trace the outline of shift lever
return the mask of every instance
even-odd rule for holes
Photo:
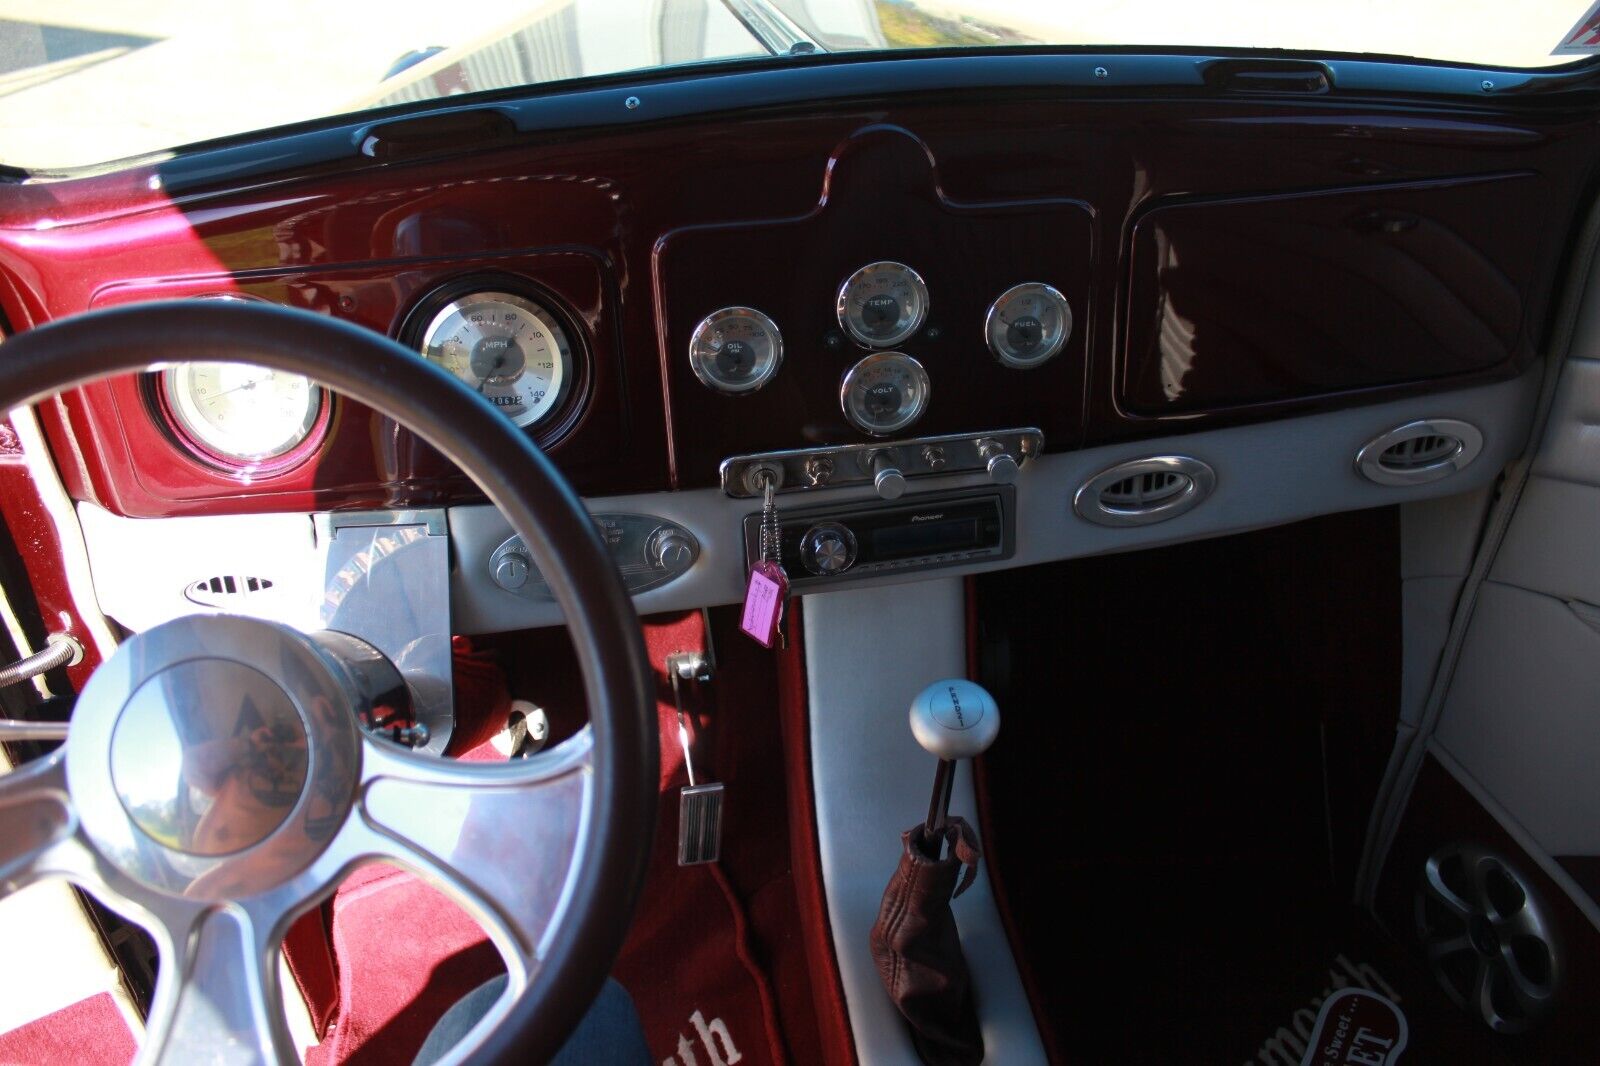
[[[919,744],[939,761],[927,821],[901,834],[902,856],[885,891],[868,944],[885,989],[909,1027],[912,1042],[923,1062],[935,1066],[979,1066],[984,1059],[984,1044],[971,979],[950,901],[972,885],[982,853],[973,828],[960,818],[949,819],[949,807],[957,760],[977,756],[989,748],[999,732],[999,712],[993,697],[980,686],[963,679],[947,679],[930,684],[913,699],[909,714],[911,729]]]
[[[937,842],[947,821],[956,760],[978,756],[989,748],[997,736],[1000,724],[998,707],[992,696],[983,687],[964,679],[948,679],[935,682],[923,689],[910,704],[909,718],[912,731],[918,743],[939,761],[925,829],[929,842]]]

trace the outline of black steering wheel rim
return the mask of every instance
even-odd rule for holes
[[[580,498],[531,439],[458,379],[381,334],[309,312],[262,304],[227,301],[167,301],[87,313],[23,332],[0,344],[0,412],[31,404],[95,379],[172,362],[232,361],[300,374],[406,425],[468,475],[531,547],[567,623],[583,678],[593,734],[594,784],[591,830],[580,845],[571,907],[552,940],[537,977],[470,1060],[482,1064],[541,1062],[554,1055],[599,992],[624,941],[642,883],[655,822],[659,754],[652,675],[632,602]]]

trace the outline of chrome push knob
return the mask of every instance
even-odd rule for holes
[[[810,572],[819,576],[834,576],[848,569],[854,563],[857,546],[854,534],[846,527],[837,523],[822,523],[810,528],[801,538],[800,551],[802,562]]]
[[[528,581],[531,565],[529,558],[520,551],[509,551],[502,555],[495,564],[493,576],[496,583],[505,590],[513,591],[524,586]]]
[[[881,498],[888,500],[898,499],[905,492],[906,482],[904,474],[898,469],[898,464],[891,450],[876,451],[871,458],[871,467],[874,479],[874,487]]]
[[[1010,484],[1015,480],[1019,467],[1017,459],[1008,453],[1002,443],[991,438],[985,438],[977,442],[980,459],[986,462],[987,473],[994,484]]]

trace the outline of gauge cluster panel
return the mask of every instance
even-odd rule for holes
[[[822,200],[805,216],[676,229],[658,242],[654,278],[657,307],[668,328],[658,339],[667,373],[669,416],[681,485],[716,484],[719,461],[732,454],[979,430],[1006,425],[1038,425],[1053,447],[1071,447],[1082,438],[1086,369],[1083,321],[1090,291],[1093,214],[1084,202],[1067,198],[993,203],[946,200],[924,146],[903,131],[882,130],[846,141],[836,150]]]
[[[582,490],[595,493],[629,491],[659,484],[664,465],[657,445],[637,449],[635,433],[656,442],[661,430],[633,417],[623,378],[609,269],[602,256],[562,249],[493,258],[368,265],[253,275],[226,293],[333,315],[388,335],[461,379],[554,456]],[[143,517],[212,513],[223,500],[233,512],[422,506],[477,499],[480,494],[440,454],[395,423],[306,379],[236,363],[177,364],[156,373],[93,383],[63,397],[65,415],[98,464],[76,491],[120,514]],[[212,277],[125,283],[103,289],[96,307],[155,299],[216,297],[219,279]],[[633,460],[651,462],[648,472],[629,467]]]

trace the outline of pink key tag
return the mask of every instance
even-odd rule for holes
[[[771,561],[759,561],[751,567],[740,626],[743,631],[765,647],[772,648],[777,638],[783,607],[788,591],[788,579],[781,566]]]

